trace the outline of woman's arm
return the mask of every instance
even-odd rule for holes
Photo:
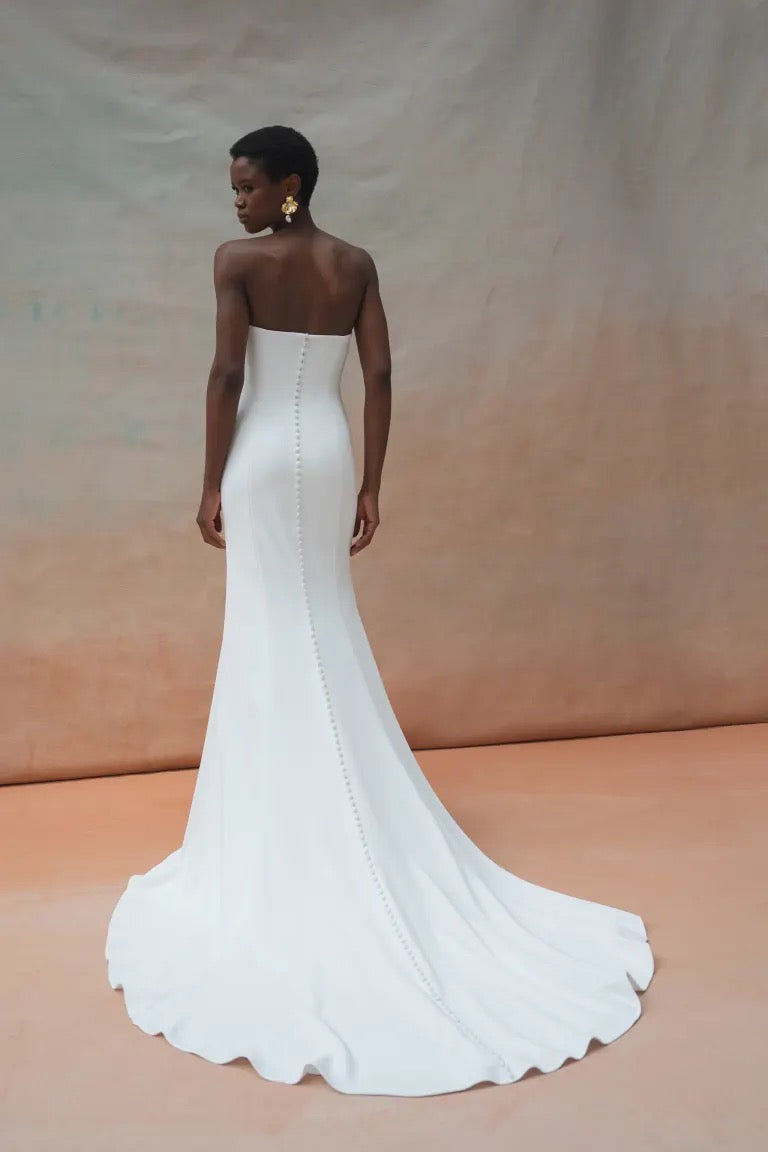
[[[249,309],[239,269],[237,242],[226,242],[217,248],[214,258],[214,282],[217,303],[216,322],[216,349],[209,376],[206,399],[206,439],[203,490],[197,520],[204,542],[220,548],[225,548],[225,540],[221,532],[220,483],[234,431],[239,400],[244,380],[244,365],[249,325]]]
[[[378,273],[373,259],[365,252],[367,284],[355,324],[355,332],[365,389],[363,422],[364,426],[364,467],[353,533],[354,538],[362,526],[361,535],[351,545],[350,554],[354,555],[369,544],[380,521],[378,500],[391,418],[391,360],[387,321],[380,295]]]

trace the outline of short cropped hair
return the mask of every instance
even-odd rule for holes
[[[257,129],[238,139],[229,150],[232,159],[244,157],[257,164],[273,182],[295,172],[301,178],[300,201],[308,207],[318,178],[318,161],[313,147],[301,133],[291,127],[280,125],[273,125]]]

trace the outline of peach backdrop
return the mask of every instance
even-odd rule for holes
[[[2,781],[24,781],[196,765],[202,744],[223,618],[224,556],[202,544],[195,522],[202,470],[205,383],[213,349],[212,255],[219,241],[238,235],[228,182],[228,145],[265,122],[294,124],[312,139],[321,161],[313,214],[321,226],[369,249],[377,259],[393,345],[393,420],[381,498],[382,523],[373,546],[352,561],[360,609],[395,709],[414,748],[749,722],[768,719],[768,499],[767,86],[768,22],[765,3],[729,0],[489,0],[212,3],[15,0],[7,7],[1,65],[5,148],[0,327],[3,492]],[[362,383],[353,342],[344,378],[344,395],[361,460]]]

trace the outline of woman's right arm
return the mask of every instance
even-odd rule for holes
[[[377,269],[371,255],[362,249],[366,279],[366,285],[354,327],[365,390],[363,421],[364,431],[364,460],[362,481],[358,497],[358,507],[353,536],[363,524],[363,532],[350,548],[352,555],[368,545],[379,522],[378,499],[391,419],[391,358],[386,317],[381,299]]]

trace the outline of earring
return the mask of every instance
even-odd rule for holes
[[[285,216],[286,223],[292,223],[292,214],[298,210],[298,205],[291,194],[288,194],[285,200],[281,206],[281,209]]]

